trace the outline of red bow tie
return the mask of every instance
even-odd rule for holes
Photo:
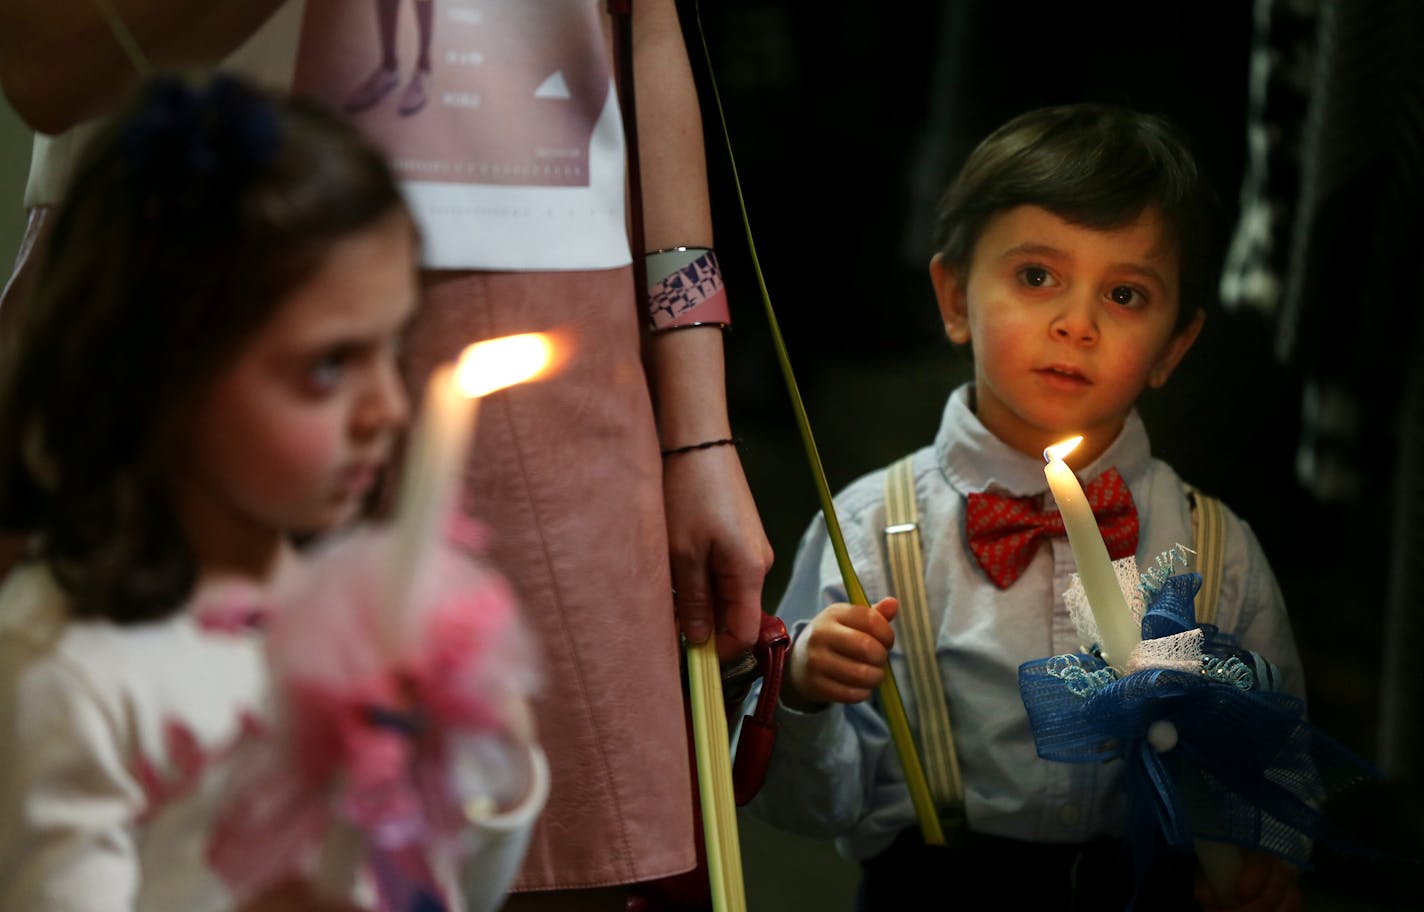
[[[986,574],[1001,590],[1011,585],[1029,563],[1044,536],[1066,535],[1060,512],[1036,509],[1037,496],[1015,497],[986,493],[968,494],[967,525],[969,545]],[[1116,469],[1110,468],[1085,487],[1084,492],[1096,518],[1111,558],[1116,560],[1135,553],[1139,531],[1137,512],[1128,487]]]

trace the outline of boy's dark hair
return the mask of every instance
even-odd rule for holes
[[[1069,222],[1101,230],[1126,226],[1151,205],[1160,210],[1168,240],[1177,242],[1180,265],[1179,311],[1175,328],[1180,329],[1215,298],[1219,237],[1218,202],[1208,182],[1203,179],[1184,134],[1163,118],[1109,105],[1081,104],[1039,109],[1021,114],[994,131],[976,147],[940,201],[934,243],[948,265],[963,273],[968,271],[975,244],[988,220],[996,214],[1025,204],[1043,207]]]
[[[35,532],[38,551],[72,599],[71,613],[128,623],[170,616],[191,592],[197,568],[168,499],[164,468],[184,412],[291,291],[315,273],[332,245],[404,206],[386,159],[347,122],[309,102],[272,96],[226,76],[197,87],[166,76],[144,85],[132,107],[95,136],[77,166],[73,183],[57,212],[11,361],[0,375],[0,527]]]

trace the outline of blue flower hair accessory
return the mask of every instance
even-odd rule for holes
[[[277,116],[265,97],[234,78],[220,75],[198,87],[169,76],[149,82],[119,142],[134,188],[154,215],[169,217],[181,215],[214,217],[235,199],[251,178],[272,163],[280,144]]]
[[[1142,640],[1122,675],[1091,653],[1054,656],[1022,664],[1018,682],[1040,758],[1077,763],[1122,760],[1127,794],[1129,837],[1139,878],[1151,867],[1154,853],[1164,848],[1190,852],[1195,837],[1266,851],[1306,868],[1314,841],[1359,854],[1371,854],[1355,840],[1330,828],[1319,806],[1325,798],[1354,783],[1380,776],[1372,766],[1304,719],[1304,701],[1274,689],[1278,677],[1272,664],[1211,625],[1195,623],[1194,599],[1202,581],[1198,573],[1164,574],[1175,558],[1168,556],[1143,577]]]

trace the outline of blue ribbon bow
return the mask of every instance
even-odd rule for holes
[[[1123,759],[1130,836],[1138,880],[1145,875],[1161,845],[1189,852],[1194,836],[1264,850],[1305,868],[1313,841],[1327,842],[1350,851],[1362,851],[1353,840],[1330,830],[1318,806],[1329,795],[1350,784],[1379,775],[1370,765],[1304,719],[1304,701],[1274,690],[1274,671],[1265,659],[1239,649],[1234,639],[1210,625],[1197,625],[1192,601],[1202,581],[1196,572],[1167,577],[1155,593],[1141,624],[1144,641],[1200,628],[1204,635],[1200,672],[1150,668],[1120,677],[1095,654],[1061,655],[1021,664],[1018,682],[1040,758],[1078,763]]]

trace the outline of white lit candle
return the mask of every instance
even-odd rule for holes
[[[1101,648],[1105,662],[1121,670],[1133,648],[1140,642],[1140,631],[1126,602],[1095,517],[1078,479],[1062,459],[1081,442],[1082,436],[1078,436],[1046,448],[1044,452],[1046,477],[1062,517],[1086,598],[1099,632]]]
[[[1084,591],[1099,632],[1104,660],[1121,671],[1133,648],[1141,642],[1140,629],[1126,603],[1097,523],[1081,486],[1063,458],[1082,441],[1079,435],[1044,449],[1045,474],[1062,516]],[[1234,845],[1195,839],[1195,850],[1206,877],[1219,899],[1225,904],[1234,897],[1234,885],[1242,863],[1241,851]],[[1155,749],[1165,753],[1176,746],[1178,734],[1172,722],[1162,720],[1148,729],[1148,739]]]
[[[384,634],[388,655],[399,654],[401,645],[407,642],[407,608],[422,572],[455,509],[465,457],[475,433],[480,396],[536,377],[552,359],[553,347],[547,334],[529,333],[476,342],[465,349],[456,363],[439,366],[429,379],[403,470],[404,480],[394,515],[393,550]]]

